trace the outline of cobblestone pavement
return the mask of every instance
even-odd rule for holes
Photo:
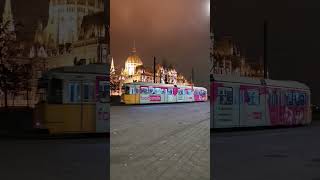
[[[173,180],[210,180],[210,151],[209,146],[210,142],[209,121],[209,102],[204,103],[195,103],[173,104],[131,106],[115,106],[111,107],[111,157],[110,161],[111,169],[111,180]]]
[[[211,154],[213,159],[212,164],[213,180],[228,180],[232,179],[243,180],[313,180],[320,180],[320,143],[319,139],[320,135],[320,121],[316,121],[310,126],[304,127],[280,129],[253,131],[237,132],[215,133],[211,136],[211,148]]]

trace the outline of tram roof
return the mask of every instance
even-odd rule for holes
[[[105,64],[87,64],[87,65],[69,66],[65,66],[52,69],[47,72],[51,73],[49,72],[56,73],[69,73],[86,74],[103,74],[107,75],[108,69],[107,65]]]
[[[227,82],[242,83],[248,84],[261,85],[264,83],[268,86],[283,87],[292,88],[309,90],[309,88],[306,84],[298,82],[299,81],[283,80],[276,80],[266,79],[262,79],[247,77],[243,77],[227,75],[214,75],[213,77],[215,81]]]

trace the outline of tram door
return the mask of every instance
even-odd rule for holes
[[[194,94],[193,96],[194,92],[192,89],[186,89],[186,101],[189,102],[193,102],[194,100]]]
[[[259,86],[256,86],[240,85],[240,125],[241,127],[258,126],[263,126],[267,125],[265,115],[265,93],[262,93],[265,89]]]
[[[269,123],[269,125],[281,125],[282,123],[281,113],[282,115],[283,113],[281,107],[281,102],[285,102],[282,100],[281,99],[281,93],[283,98],[284,96],[284,92],[281,92],[281,89],[275,88],[267,88],[267,95],[266,93],[267,99],[267,105],[266,109],[267,113],[266,112],[266,117]]]
[[[162,94],[163,98],[162,102],[166,103],[167,101],[168,103],[168,89],[166,88],[162,88]]]
[[[177,102],[185,102],[186,92],[185,94],[185,89],[180,88],[178,89],[177,98]]]
[[[147,86],[140,86],[140,92],[139,96],[140,94],[140,100],[139,98],[140,102],[138,103],[142,104],[146,104],[149,103],[149,94],[150,96],[149,87]]]

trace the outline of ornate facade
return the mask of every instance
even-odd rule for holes
[[[103,11],[103,0],[50,0],[49,5],[49,17],[47,25],[43,30],[43,34],[41,34],[41,38],[38,36],[35,37],[41,39],[42,43],[49,47],[55,47],[56,45],[76,42],[78,40],[81,29],[82,22],[84,17],[90,15]]]
[[[108,25],[105,24],[104,17],[105,17],[104,13],[104,0],[49,0],[49,17],[46,23],[43,23],[43,19],[40,18],[32,40],[24,40],[17,38],[17,40],[20,44],[15,59],[20,59],[23,63],[36,62],[35,64],[41,64],[41,66],[38,65],[35,74],[32,81],[37,82],[37,80],[42,73],[52,68],[64,66],[73,66],[77,64],[104,63],[108,63],[108,44],[106,36]],[[11,8],[11,0],[6,0],[4,8],[2,22],[3,24],[9,22],[11,23],[10,30],[14,31],[14,15]],[[39,98],[36,92],[30,92],[34,96],[29,98],[30,103],[26,103],[25,97],[18,97],[16,98],[22,100],[15,103],[22,106],[28,104],[32,106]],[[34,90],[38,84],[34,83]]]
[[[212,52],[212,68],[211,73],[216,74],[243,76],[255,77],[259,78],[263,77],[264,72],[263,71],[263,65],[261,60],[257,63],[251,63],[243,56],[242,56],[238,47],[233,41],[231,37],[223,37],[223,38],[215,40],[213,45]]]

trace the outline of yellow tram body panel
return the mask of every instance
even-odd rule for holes
[[[141,95],[137,94],[132,95],[124,94],[123,93],[122,98],[123,103],[128,104],[139,104],[140,102],[140,96]]]
[[[95,132],[96,124],[95,125],[96,117],[96,113],[95,115],[96,108],[95,104],[85,104],[81,105],[77,104],[48,104],[44,103],[37,106],[37,118],[40,119],[44,126],[49,130],[51,134],[68,133],[91,133]]]

